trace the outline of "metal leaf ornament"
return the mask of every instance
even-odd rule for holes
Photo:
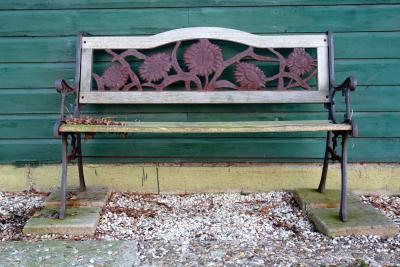
[[[105,70],[105,71],[101,77],[96,74],[93,74],[94,77],[97,83],[98,89],[100,91],[104,91],[105,87],[112,91],[117,91],[121,89],[127,82],[129,78],[129,69],[121,65],[113,65],[109,67]]]
[[[295,48],[292,50],[294,51],[289,54],[287,61],[287,65],[289,69],[290,72],[298,76],[304,75],[310,71],[314,65],[313,58],[306,52],[304,48]]]
[[[203,76],[207,76],[211,74],[221,67],[223,63],[223,56],[221,50],[217,45],[213,44],[206,39],[201,39],[196,43],[191,45],[185,52],[184,57],[184,61],[187,66],[191,72],[197,75]]]
[[[237,64],[236,65],[236,69],[234,73],[236,81],[236,82],[240,84],[240,89],[249,90],[258,90],[265,87],[265,83],[267,82],[267,78],[262,70],[253,64],[247,63],[239,63]]]
[[[168,76],[168,73],[172,65],[170,56],[168,54],[164,53],[158,53],[151,56],[147,57],[146,57],[143,63],[139,69],[139,73],[141,78],[149,82],[155,82],[160,80]]]

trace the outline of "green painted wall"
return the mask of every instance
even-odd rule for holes
[[[359,87],[352,97],[354,117],[359,123],[360,137],[350,142],[350,162],[400,162],[400,1],[358,1],[352,0],[307,1],[293,0],[279,1],[265,0],[242,1],[238,0],[170,1],[139,1],[123,0],[115,1],[93,0],[16,0],[0,1],[0,163],[35,161],[42,163],[60,161],[60,140],[52,138],[52,126],[59,110],[59,95],[55,93],[53,86],[55,79],[64,78],[73,83],[75,60],[75,35],[79,31],[103,35],[121,35],[152,34],[176,28],[194,26],[216,26],[233,28],[259,34],[276,33],[315,33],[330,30],[335,33],[336,77],[339,82],[351,74],[359,79]],[[324,146],[324,134],[312,133],[297,134],[282,134],[176,135],[172,136],[148,135],[136,135],[136,139],[121,139],[117,136],[100,136],[84,143],[84,153],[90,155],[137,155],[126,161],[141,162],[171,162],[238,161],[257,162],[280,161],[314,161],[323,156]],[[281,120],[325,118],[326,114],[320,105],[136,105],[132,106],[106,106],[84,108],[85,113],[101,112],[125,119],[185,121],[216,120]],[[298,160],[265,159],[268,157],[298,157]],[[344,109],[339,102],[339,111]],[[108,160],[96,159],[103,162]]]

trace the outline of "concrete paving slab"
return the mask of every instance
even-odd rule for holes
[[[340,194],[340,190],[327,190],[327,193],[322,194],[312,189],[301,189],[295,191],[295,199],[302,209],[305,210],[318,231],[329,236],[367,235],[378,235],[384,237],[393,236],[399,233],[399,229],[397,225],[383,214],[369,205],[362,203],[355,195],[351,194],[348,195],[348,222],[342,222],[339,217],[339,210],[338,203]]]
[[[137,250],[137,245],[135,241],[99,241],[95,240],[83,241],[72,241],[50,240],[52,241],[32,242],[0,242],[0,266],[138,266],[139,260]]]
[[[340,199],[340,190],[330,190],[328,189],[323,193],[318,192],[316,189],[305,188],[295,189],[295,197],[296,201],[300,207],[304,210],[308,208],[335,208],[339,207]],[[359,200],[356,196],[352,194],[348,194],[348,203],[359,202]]]
[[[81,192],[77,190],[72,190],[67,193],[67,206],[72,207],[84,206],[97,207],[103,207],[106,203],[111,195],[111,191],[107,191],[103,189],[88,189],[87,191]],[[45,205],[46,208],[58,208],[60,204],[60,191],[55,191],[50,194],[46,200]]]
[[[99,221],[101,208],[97,207],[69,207],[66,211],[66,215],[64,219],[58,219],[58,210],[46,208],[36,212],[27,222],[24,227],[23,232],[26,234],[48,234],[52,233],[57,234],[82,235],[94,235],[97,225]]]

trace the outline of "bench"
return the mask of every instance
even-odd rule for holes
[[[82,160],[82,149],[81,134],[94,133],[228,133],[327,132],[325,153],[321,178],[318,191],[324,193],[329,161],[339,161],[341,165],[341,195],[339,216],[342,221],[347,221],[346,195],[347,183],[347,142],[349,136],[357,136],[357,128],[351,116],[349,92],[356,90],[356,78],[348,77],[341,85],[337,85],[334,78],[333,34],[283,35],[256,35],[236,30],[210,27],[194,27],[174,30],[150,36],[90,36],[82,34],[78,35],[75,87],[69,86],[65,80],[56,81],[57,92],[61,93],[61,103],[60,118],[55,125],[55,135],[62,138],[61,200],[59,218],[64,218],[66,201],[67,161],[77,159],[79,174],[80,190],[85,190],[85,184]],[[297,103],[324,105],[327,110],[327,120],[276,121],[204,122],[115,122],[98,123],[94,119],[90,124],[79,120],[81,105],[118,104],[240,104],[266,103],[271,104]],[[334,96],[338,91],[343,95],[346,105],[344,120],[340,122],[336,117]],[[71,94],[75,94],[75,104],[72,123],[64,114],[66,97]],[[98,53],[102,53],[102,59],[112,60],[101,72],[94,68],[94,55]],[[221,43],[234,43],[244,48],[236,53],[224,52]],[[339,136],[341,140],[341,151],[337,152]]]

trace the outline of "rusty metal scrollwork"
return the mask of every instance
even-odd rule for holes
[[[186,90],[212,91],[220,89],[243,90],[260,90],[266,88],[269,83],[276,81],[276,90],[287,90],[291,88],[302,88],[310,91],[309,81],[317,75],[316,60],[303,48],[294,48],[286,58],[274,48],[266,48],[272,56],[267,56],[256,54],[252,46],[224,61],[221,48],[207,39],[201,39],[187,47],[183,55],[183,63],[179,64],[177,54],[182,42],[176,42],[171,54],[165,53],[158,53],[147,55],[135,49],[129,49],[119,53],[109,49],[104,50],[112,56],[113,65],[107,68],[102,76],[92,73],[99,91],[120,91],[137,90],[141,91],[146,88],[162,91],[172,84],[178,82],[183,82]],[[242,60],[249,59],[260,62],[276,62],[280,65],[278,73],[268,75],[257,65]],[[221,79],[222,74],[231,65],[234,69],[233,80]],[[133,70],[126,58],[133,57],[142,62],[137,71]]]

